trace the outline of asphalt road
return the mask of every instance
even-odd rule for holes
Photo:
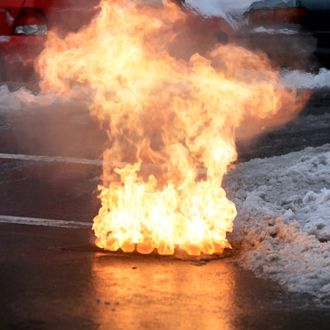
[[[9,225],[2,224],[0,232],[0,267],[0,305],[0,329],[252,329],[329,329],[330,309],[315,308],[306,298],[287,294],[278,286],[273,283],[255,278],[251,273],[243,270],[234,265],[229,258],[216,260],[206,263],[198,261],[186,261],[154,256],[145,257],[134,255],[111,254],[99,251],[92,245],[90,232],[85,230],[62,229]]]
[[[307,297],[290,294],[274,283],[255,278],[253,274],[236,266],[233,257],[208,262],[180,260],[153,256],[146,257],[105,253],[96,249],[93,244],[93,236],[90,230],[7,224],[0,224],[0,329],[219,329],[329,329],[330,319],[330,308],[319,307]],[[0,152],[9,155],[6,159],[0,157],[0,215],[66,220],[89,223],[98,211],[97,193],[96,189],[101,171],[101,166],[70,161],[10,159],[10,155],[25,154],[98,159],[107,142],[105,134],[85,111],[60,109],[56,112],[39,111],[0,112]],[[309,146],[321,145],[330,142],[330,93],[326,90],[318,92],[298,119],[285,127],[268,134],[252,144],[239,146],[242,161],[252,158],[282,154]]]

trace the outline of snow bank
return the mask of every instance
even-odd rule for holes
[[[291,71],[287,70],[283,70],[282,75],[282,82],[286,85],[290,87],[299,88],[309,89],[326,88],[330,88],[330,70],[324,69],[326,68],[321,68],[318,74],[316,74],[305,72],[298,70]]]
[[[202,13],[202,14],[206,15],[215,16],[213,15],[223,16],[234,11],[238,11],[243,12],[249,8],[249,7],[255,0],[217,0],[206,0],[202,1],[198,0],[186,0],[187,5],[191,6]]]
[[[225,18],[230,25],[235,28],[238,29],[241,23],[242,18],[242,14],[247,11],[251,4],[255,2],[255,0],[207,0],[203,1],[197,0],[186,0],[186,5],[193,8],[201,14],[205,16],[219,16]]]
[[[235,202],[238,208],[238,215],[232,239],[240,244],[240,252],[239,261],[242,266],[253,271],[258,275],[265,276],[277,281],[293,292],[307,293],[324,302],[330,302],[330,144],[315,148],[308,148],[302,151],[291,153],[287,155],[265,159],[256,159],[239,165],[226,177],[225,182],[229,195]]]
[[[248,0],[195,0],[186,0],[187,5],[194,8],[204,15],[209,16],[225,16],[234,13],[241,14],[248,10],[250,6],[253,8],[275,7],[273,6],[282,7],[295,6],[295,0],[268,0],[264,1]]]

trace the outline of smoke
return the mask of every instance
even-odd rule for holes
[[[330,88],[330,70],[324,69],[326,68],[321,68],[317,74],[296,70],[292,71],[288,70],[282,70],[282,82],[289,87],[293,88],[308,89],[312,89],[310,90],[321,88]]]
[[[88,91],[82,87],[74,88],[67,95],[61,95],[55,92],[33,93],[24,86],[13,91],[6,85],[0,85],[0,126],[2,121],[8,128],[2,139],[1,150],[3,152],[37,155],[62,156],[72,157],[89,158],[93,159],[99,158],[105,146],[107,140],[105,134],[97,120],[89,115],[89,108]]]
[[[11,91],[7,85],[0,85],[0,112],[17,111],[29,108],[39,108],[50,106],[60,99],[57,94],[53,93],[47,94],[37,95],[33,93],[28,89],[24,87],[19,88],[15,91]]]

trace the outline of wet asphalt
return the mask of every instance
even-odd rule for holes
[[[60,229],[11,225],[2,224],[0,228],[1,244],[0,262],[1,266],[0,277],[1,296],[0,329],[328,329],[330,317],[330,309],[316,307],[305,297],[288,294],[276,284],[255,278],[252,273],[243,270],[231,262],[230,258],[207,262],[180,260],[155,256],[144,257],[136,255],[110,254],[99,251],[93,246],[90,232],[85,230]]]
[[[94,247],[92,231],[85,229],[69,229],[6,224],[0,224],[0,329],[330,329],[330,307],[322,307],[305,296],[291,294],[273,282],[257,279],[253,274],[238,267],[232,257],[207,262],[148,256],[129,255],[105,253]],[[101,168],[97,166],[65,163],[46,163],[31,161],[0,159],[0,214],[4,215],[69,220],[90,223],[98,211],[97,189]],[[60,109],[56,112],[39,111],[0,111],[0,153],[40,155],[57,155],[98,159],[107,144],[106,134],[86,111]],[[321,89],[313,97],[300,117],[285,127],[269,133],[250,145],[239,145],[241,161],[257,157],[268,157],[330,142],[330,91]]]

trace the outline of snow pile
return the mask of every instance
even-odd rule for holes
[[[186,0],[187,5],[194,8],[203,14],[209,16],[225,16],[229,13],[238,11],[243,12],[249,8],[249,6],[256,0],[242,0],[238,1],[228,0],[208,0],[204,1],[196,0]]]
[[[330,302],[330,144],[321,147],[312,148],[282,156],[265,159],[256,159],[240,165],[227,176],[225,182],[230,197],[236,203],[238,210],[238,215],[235,225],[235,229],[231,239],[239,243],[241,252],[239,259],[240,264],[262,276],[266,276],[275,280],[287,287],[290,291],[310,294],[323,301]]]
[[[330,189],[322,189],[321,192],[317,193],[311,191],[306,194],[303,198],[293,202],[292,207],[294,211],[290,214],[287,214],[287,218],[298,218],[304,231],[305,231],[309,234],[314,235],[321,241],[330,241]],[[317,216],[317,218],[311,218],[311,213]]]
[[[255,0],[235,0],[237,1],[229,0],[207,0],[203,1],[197,0],[186,0],[186,5],[192,8],[198,12],[202,15],[207,16],[218,16],[222,17],[227,20],[227,22],[235,28],[238,29],[241,22],[243,13],[247,11],[251,4],[255,2]]]
[[[287,70],[283,70],[282,75],[282,82],[286,85],[290,87],[307,89],[328,88],[330,87],[330,70],[324,69],[326,68],[321,68],[318,74],[309,73],[298,70],[291,71]]]

